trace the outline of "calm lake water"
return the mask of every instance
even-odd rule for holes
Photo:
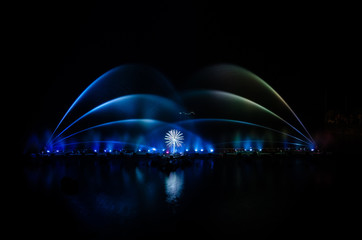
[[[220,234],[224,235],[285,236],[307,236],[311,234],[332,235],[339,220],[338,197],[336,193],[336,161],[331,157],[295,157],[257,159],[194,159],[190,166],[170,172],[164,172],[150,165],[147,159],[142,160],[137,164],[127,164],[121,159],[96,160],[59,158],[40,164],[25,164],[23,169],[22,184],[24,188],[19,204],[20,214],[18,225],[30,235],[48,237],[66,237],[77,236],[91,238],[156,236],[173,237],[185,237],[192,236],[211,237]]]

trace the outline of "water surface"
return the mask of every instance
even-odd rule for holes
[[[336,161],[332,158],[301,157],[296,156],[287,158],[225,159],[208,158],[204,159],[194,159],[192,165],[172,172],[164,172],[151,166],[148,159],[142,159],[136,164],[130,164],[120,159],[112,159],[60,158],[24,165],[24,183],[23,200],[20,207],[22,216],[19,223],[31,234],[46,236],[73,236],[103,238],[111,237],[158,236],[197,236],[208,237],[216,234],[231,235],[280,236],[316,234],[331,234],[336,223],[338,214],[336,191]]]

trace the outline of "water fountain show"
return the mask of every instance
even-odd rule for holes
[[[24,161],[24,174],[27,202],[23,211],[27,217],[22,220],[34,232],[34,225],[45,226],[44,234],[59,234],[99,238],[160,236],[176,234],[186,237],[190,235],[205,237],[221,234],[231,235],[240,234],[263,235],[296,232],[311,214],[330,217],[333,212],[329,213],[330,205],[324,206],[312,199],[322,199],[324,203],[332,190],[320,197],[314,187],[328,188],[334,181],[334,161],[325,161],[314,140],[297,115],[277,91],[253,73],[239,66],[228,64],[220,64],[203,68],[184,82],[181,90],[173,86],[171,81],[155,69],[144,65],[123,65],[113,68],[96,79],[79,94],[44,141],[37,141],[40,150]],[[313,230],[322,228],[318,220],[308,220]],[[321,231],[331,224],[326,221]],[[33,216],[37,216],[33,224]]]
[[[352,193],[357,193],[357,180],[348,185],[338,181],[346,176],[359,178],[351,170],[361,169],[349,163],[359,163],[362,128],[360,90],[352,73],[355,65],[344,69],[345,53],[357,53],[356,49],[347,49],[352,44],[346,33],[359,28],[346,29],[356,21],[336,16],[343,10],[323,6],[294,3],[279,5],[275,3],[250,5],[234,1],[125,1],[49,2],[44,6],[32,1],[14,6],[16,23],[12,25],[10,55],[6,60],[14,66],[10,81],[14,86],[4,85],[4,90],[11,90],[19,105],[3,112],[22,123],[17,123],[14,145],[20,152],[9,160],[17,164],[15,168],[6,168],[6,183],[14,183],[6,197],[13,203],[4,207],[10,210],[11,238],[33,237],[37,239],[100,239],[189,238],[212,239],[273,238],[280,239],[337,237],[338,230],[344,235],[354,227],[343,229],[341,222],[348,222],[343,213],[355,213]],[[340,26],[348,31],[338,31]]]
[[[202,69],[187,81],[182,91],[177,90],[168,79],[155,69],[142,65],[122,65],[109,70],[89,85],[75,100],[60,120],[42,150],[43,154],[89,153],[101,153],[115,154],[123,152],[163,154],[220,153],[231,151],[260,152],[275,149],[288,149],[310,151],[315,151],[315,142],[295,112],[275,90],[263,80],[249,71],[239,66],[228,64],[219,64]],[[182,144],[165,143],[165,134],[173,129],[183,135]]]

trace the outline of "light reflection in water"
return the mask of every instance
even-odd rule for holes
[[[339,222],[333,216],[336,212],[330,211],[339,204],[334,200],[336,177],[335,167],[337,162],[332,158],[323,158],[320,162],[317,157],[309,158],[290,157],[281,162],[278,156],[268,158],[244,159],[230,159],[206,160],[194,159],[191,166],[167,174],[151,166],[136,166],[132,163],[112,161],[113,169],[99,159],[95,159],[96,167],[91,159],[84,159],[80,166],[72,159],[56,159],[52,162],[35,165],[25,165],[24,170],[24,190],[26,187],[27,200],[21,202],[21,210],[28,224],[36,230],[40,223],[43,227],[50,223],[56,229],[67,230],[64,219],[75,226],[87,238],[92,235],[104,238],[111,236],[134,236],[138,233],[153,234],[157,231],[179,232],[180,228],[185,229],[185,234],[192,234],[197,229],[189,226],[201,226],[202,235],[209,226],[215,227],[212,232],[224,233],[225,229],[231,233],[240,234],[239,229],[246,232],[250,231],[254,234],[266,226],[270,226],[270,230],[264,232],[276,231],[281,232],[287,228],[293,230],[311,216],[317,216],[316,219],[325,221],[327,227],[333,226],[332,222]],[[60,187],[63,177],[71,178],[78,183],[79,191],[74,194],[69,194]],[[34,221],[34,216],[39,216],[38,221]],[[243,228],[234,228],[234,226],[243,226]],[[194,225],[195,221],[202,225]],[[321,223],[316,221],[311,224]]]
[[[177,204],[182,193],[184,181],[184,172],[182,171],[175,171],[177,172],[172,172],[168,175],[170,176],[165,177],[165,184],[166,198],[166,202],[170,204]]]
[[[139,183],[143,183],[144,178],[143,174],[137,166],[135,169],[135,172],[138,184]]]

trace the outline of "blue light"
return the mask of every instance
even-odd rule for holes
[[[103,151],[106,152],[106,150]]]
[[[214,149],[210,149],[210,152],[214,152]]]
[[[186,152],[190,151],[188,150],[190,149],[186,148]]]
[[[152,148],[152,151],[156,151],[156,148]]]
[[[138,149],[139,152],[141,152],[141,149]]]
[[[113,150],[109,150],[110,154],[112,151]]]
[[[250,147],[249,151],[252,151],[252,148]]]
[[[199,150],[202,152],[205,150],[203,149]]]
[[[199,149],[195,148],[195,152],[199,151],[197,150]]]
[[[50,153],[50,150],[45,151],[48,153]]]
[[[314,148],[312,148],[311,150],[313,153],[314,149]]]
[[[96,148],[95,150],[94,148],[94,152],[97,152]]]

